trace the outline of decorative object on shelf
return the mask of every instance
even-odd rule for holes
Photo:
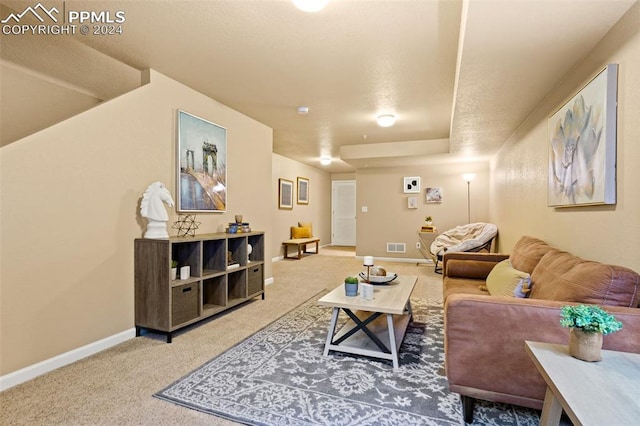
[[[231,269],[236,268],[240,266],[238,262],[239,261],[234,260],[232,256],[232,252],[231,251],[227,251],[227,269]]]
[[[253,251],[253,248],[251,244],[247,244],[247,261],[250,262],[251,260],[251,255]]]
[[[281,178],[279,179],[278,208],[281,209],[293,209],[293,181]]]
[[[297,204],[301,204],[308,205],[309,203],[309,179],[302,177],[297,177]]]
[[[167,222],[169,218],[163,203],[171,207],[175,204],[171,195],[163,183],[159,182],[153,182],[147,189],[143,195],[140,208],[141,216],[147,218],[148,222],[144,238],[158,239],[163,238],[169,238],[167,231]]]
[[[617,111],[617,64],[609,64],[571,99],[549,118],[549,155],[548,206],[559,207],[616,203],[616,133]]]
[[[235,222],[238,223],[242,223],[243,221],[243,215],[235,215]]]
[[[177,278],[177,272],[178,262],[174,260],[172,260],[171,263],[171,280],[176,280]]]
[[[442,188],[440,187],[428,187],[425,191],[425,202],[428,203],[441,203],[443,200],[442,192]]]
[[[229,223],[227,228],[226,231],[228,233],[248,233],[252,231],[248,222],[232,222],[234,223]]]
[[[184,111],[178,110],[178,145],[177,149],[178,159],[177,185],[178,190],[178,212],[226,212],[226,174],[227,129]]]
[[[418,204],[417,197],[408,197],[407,201],[408,203],[408,208],[411,209],[416,209],[418,208]]]
[[[370,273],[370,269],[374,264],[374,260],[372,256],[364,256],[363,262],[363,266],[366,266],[367,268],[367,273],[366,277],[365,282],[369,283]]]
[[[429,232],[433,233],[436,232],[436,228],[433,224],[433,220],[431,216],[426,216],[424,225],[421,227],[421,231],[419,232]]]
[[[180,269],[180,279],[182,280],[186,280],[190,278],[190,266],[182,266]]]
[[[178,220],[173,223],[172,229],[177,229],[177,237],[190,236],[195,236],[195,230],[198,229],[201,222],[196,222],[196,214],[190,214],[184,215],[180,214]]]
[[[345,289],[345,295],[349,297],[352,297],[357,296],[358,288],[358,281],[357,277],[346,277],[344,281]]]
[[[570,355],[578,359],[591,362],[601,360],[602,336],[620,330],[623,324],[612,315],[596,305],[568,305],[562,307],[560,324],[561,326],[570,328],[569,343],[569,351]]]
[[[404,182],[404,193],[419,193],[420,191],[420,177],[404,177],[403,184]]]

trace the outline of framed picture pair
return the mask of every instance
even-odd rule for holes
[[[278,207],[281,209],[293,209],[294,187],[293,188],[294,182],[288,179],[280,178],[279,180]],[[309,178],[297,177],[297,204],[305,205],[309,205]]]

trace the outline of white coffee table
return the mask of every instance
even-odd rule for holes
[[[603,360],[599,362],[587,362],[576,359],[569,355],[567,346],[554,344],[525,341],[525,348],[548,386],[541,416],[540,425],[558,425],[563,409],[569,417],[574,425],[630,425],[639,424],[640,418],[640,354],[603,350],[602,354]]]
[[[360,295],[348,298],[345,294],[344,286],[340,286],[318,300],[319,305],[333,308],[332,316],[324,349],[324,356],[328,356],[329,351],[341,352],[392,360],[394,369],[399,367],[398,352],[412,314],[410,302],[410,296],[417,281],[417,276],[399,276],[389,284],[375,286],[373,300],[362,299]],[[348,322],[336,331],[338,317],[341,309],[351,318]]]

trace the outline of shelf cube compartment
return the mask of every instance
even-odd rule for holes
[[[229,237],[227,241],[228,241],[227,249],[230,254],[233,261],[238,263],[241,266],[245,266],[247,263],[247,253],[246,236],[239,236],[237,237]]]
[[[227,277],[228,281],[228,304],[230,305],[235,303],[246,298],[247,296],[247,282],[246,269],[242,269],[235,272],[229,273]]]
[[[226,279],[224,275],[203,280],[202,297],[203,314],[211,314],[224,309],[227,303],[227,296]]]
[[[249,261],[252,262],[260,261],[264,261],[264,234],[260,234],[258,235],[254,235],[248,236],[248,244],[252,246],[252,252],[248,256]]]
[[[200,277],[201,270],[200,265],[200,241],[187,241],[183,242],[174,242],[171,246],[171,259],[178,262],[178,268],[186,266],[190,266],[190,275],[194,277]]]
[[[207,240],[203,241],[203,256],[202,260],[203,264],[203,277],[212,274],[224,272],[227,266],[226,261],[227,254],[226,253],[226,244],[224,239],[219,239],[215,240]]]

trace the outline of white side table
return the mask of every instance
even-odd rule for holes
[[[558,425],[563,409],[575,425],[630,425],[639,424],[640,414],[640,354],[603,350],[602,354],[603,360],[599,362],[585,362],[569,356],[567,345],[562,345],[525,341],[525,348],[547,384],[547,388],[541,417],[540,425]]]

